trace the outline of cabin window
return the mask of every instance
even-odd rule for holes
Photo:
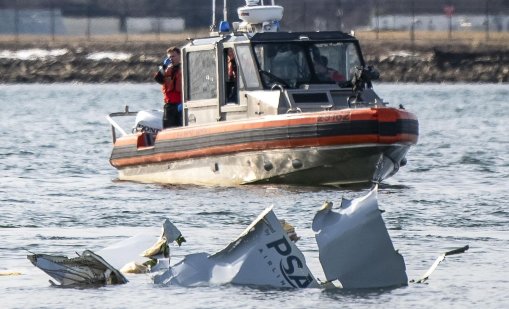
[[[357,67],[361,65],[361,62],[355,45],[351,43],[335,42],[329,43],[319,43],[311,46],[311,54],[312,52],[314,63],[320,58],[325,59],[325,64],[329,72],[336,72],[345,80],[350,80],[355,72]],[[315,73],[317,66],[315,65]],[[333,74],[329,74],[329,76]]]
[[[258,74],[255,63],[254,63],[250,49],[248,45],[241,45],[236,47],[237,55],[239,60],[245,83],[246,88],[259,88],[260,86],[258,78],[257,79]]]
[[[304,41],[302,42],[284,42],[278,43],[274,42],[260,43],[254,44],[254,51],[259,68],[260,77],[265,88],[270,89],[277,84],[291,89],[299,88],[305,84],[334,84],[343,85],[345,81],[350,80],[357,66],[361,66],[361,60],[354,42],[322,42],[316,43]]]
[[[187,52],[187,95],[188,100],[195,100],[212,99],[217,97],[216,65],[215,58],[215,54],[214,50],[204,50],[200,51]]]
[[[293,88],[299,83],[309,80],[310,76],[310,72],[308,62],[305,53],[304,46],[300,44],[290,43],[269,43],[267,44],[259,44],[255,46],[255,53],[260,65],[262,79],[266,87],[270,88],[275,83],[280,84],[284,86]]]
[[[321,43],[315,44],[310,47],[312,56],[314,69],[317,78],[320,82],[331,83],[343,81],[347,80],[347,74],[348,70],[346,60],[347,56],[346,55],[347,46],[354,46],[351,44],[347,44],[339,42],[332,42],[330,43]]]
[[[323,59],[327,59],[327,63],[325,64],[327,68],[332,69],[339,71],[344,75],[345,69],[345,48],[344,44],[340,43],[323,43],[319,44],[311,45],[311,50],[314,61],[317,61],[319,57],[326,57]]]

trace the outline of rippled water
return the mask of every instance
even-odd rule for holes
[[[439,253],[468,244],[471,248],[465,254],[448,257],[433,274],[428,284],[413,284],[399,289],[359,291],[280,290],[235,286],[218,286],[193,288],[154,286],[147,275],[129,276],[129,284],[91,289],[63,289],[50,287],[47,275],[31,265],[26,256],[29,252],[73,255],[86,249],[96,250],[139,232],[153,227],[157,230],[163,219],[168,216],[182,231],[188,241],[182,247],[172,248],[172,263],[179,261],[185,254],[203,251],[213,253],[221,249],[242,231],[265,207],[274,204],[276,215],[293,223],[302,239],[298,243],[315,275],[323,279],[311,225],[314,213],[324,200],[339,202],[342,196],[353,198],[364,194],[367,190],[274,186],[210,187],[149,185],[115,181],[116,171],[108,163],[111,147],[109,127],[104,117],[109,112],[122,110],[127,103],[133,110],[159,108],[162,104],[158,85],[117,84],[113,85],[56,84],[52,85],[0,85],[0,273],[17,270],[19,276],[0,276],[0,298],[2,308],[136,307],[217,308],[262,308],[283,306],[288,308],[391,307],[463,307],[501,308],[509,305],[509,212],[507,208],[509,197],[509,111],[508,107],[509,88],[505,85],[377,85],[377,92],[394,107],[401,104],[418,115],[420,122],[420,141],[408,154],[408,165],[381,187],[379,194],[380,207],[386,210],[383,216],[395,246],[405,258],[409,278],[417,278],[431,265]]]

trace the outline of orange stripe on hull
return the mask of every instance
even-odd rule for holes
[[[272,119],[269,117],[250,120],[234,121],[226,123],[222,122],[201,126],[197,126],[178,128],[173,128],[169,130],[164,130],[157,135],[156,141],[183,139],[191,138],[206,135],[210,135],[233,132],[282,127],[288,127],[321,123],[338,123],[354,121],[371,120],[377,120],[383,122],[393,122],[399,119],[409,119],[416,120],[415,116],[405,111],[391,108],[372,108],[368,109],[329,111],[313,113],[295,114],[289,116],[283,119]],[[128,137],[118,138],[116,146],[127,145],[132,142],[123,140]]]
[[[121,167],[133,165],[147,164],[168,161],[200,157],[208,157],[233,153],[252,151],[270,150],[296,148],[334,146],[344,145],[344,146],[381,143],[384,144],[414,144],[417,140],[417,136],[408,134],[399,134],[401,135],[382,137],[375,135],[366,135],[336,136],[316,138],[308,138],[285,140],[244,143],[232,145],[218,146],[172,153],[163,153],[111,160],[111,164],[116,167]]]

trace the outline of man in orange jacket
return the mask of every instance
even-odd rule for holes
[[[163,74],[160,70],[156,75],[155,80],[162,84],[162,90],[164,98],[163,128],[182,126],[182,76],[180,63],[181,59],[181,50],[177,47],[169,47],[167,51],[168,56],[171,61],[171,65],[166,68]]]

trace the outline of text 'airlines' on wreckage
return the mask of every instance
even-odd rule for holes
[[[336,185],[369,183],[373,179],[380,181],[394,175],[405,163],[408,149],[418,141],[418,122],[415,115],[401,108],[391,108],[373,91],[371,81],[378,78],[378,73],[364,62],[359,43],[355,37],[338,31],[310,32],[278,32],[284,8],[276,5],[259,5],[258,1],[246,1],[246,6],[237,9],[242,22],[220,24],[219,31],[211,33],[210,37],[192,39],[181,49],[182,95],[182,127],[162,128],[162,111],[152,110],[134,112],[127,110],[110,114],[107,118],[111,124],[114,143],[110,161],[119,173],[119,179],[152,183],[222,185],[232,185],[258,183],[277,183],[311,185]],[[136,115],[133,127],[125,129],[113,118]],[[228,51],[233,51],[235,64],[235,80],[230,79],[228,72]]]

